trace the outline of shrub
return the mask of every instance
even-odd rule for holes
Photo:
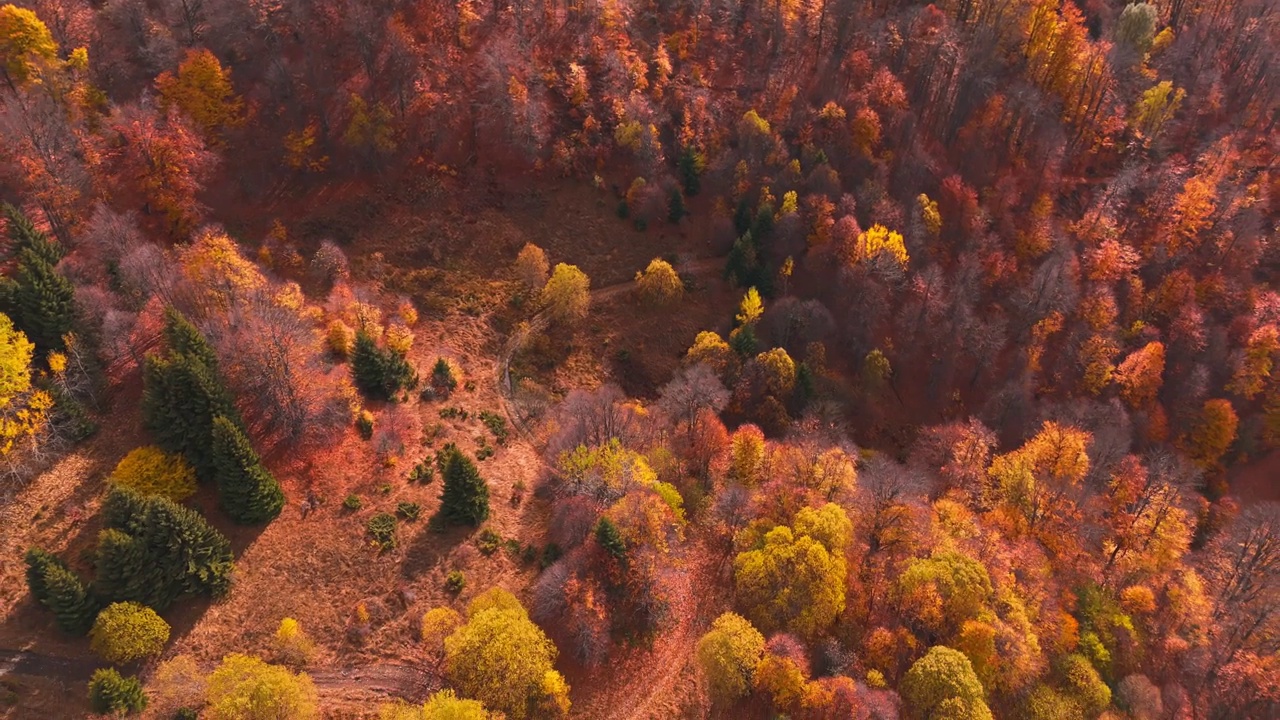
[[[409,474],[409,482],[418,482],[424,484],[429,484],[433,482],[435,474],[433,465],[429,462],[425,460],[416,464]]]
[[[479,535],[477,539],[477,547],[483,555],[489,556],[496,552],[502,545],[502,537],[489,528],[485,528]]]
[[[457,387],[458,383],[455,372],[450,362],[442,357],[438,357],[432,369],[431,380],[431,385],[438,397],[447,398]]]
[[[461,593],[465,586],[465,575],[459,570],[454,570],[449,572],[446,578],[445,586],[447,590],[455,595]]]
[[[90,633],[91,647],[102,658],[113,664],[126,664],[135,660],[160,655],[170,636],[170,626],[150,608],[134,602],[123,602],[110,605],[100,612]]]
[[[406,502],[400,502],[397,506],[396,514],[405,519],[411,521],[418,519],[420,512],[420,506],[418,503]]]
[[[371,517],[366,526],[367,533],[378,547],[383,551],[395,548],[397,544],[396,531],[396,520],[395,516],[385,512],[381,512]]]
[[[132,450],[117,464],[109,479],[111,484],[138,492],[145,495],[156,495],[179,503],[196,492],[196,477],[194,468],[181,455],[168,453],[156,446],[147,446]]]
[[[356,427],[362,439],[369,440],[372,438],[374,426],[374,417],[372,413],[367,410],[363,410],[356,416]]]
[[[509,433],[505,418],[499,414],[487,411],[480,411],[479,417],[486,427],[494,437],[496,442],[500,445],[505,444],[508,438]]]
[[[461,615],[453,609],[445,607],[438,607],[430,610],[422,616],[421,633],[422,640],[434,650],[438,651],[443,648],[444,639],[454,632],[463,622]]]
[[[540,566],[544,569],[556,562],[563,554],[562,548],[555,543],[550,543],[543,548],[540,559]]]
[[[285,617],[281,622],[274,636],[275,657],[281,662],[287,665],[298,667],[304,666],[312,660],[315,648],[314,643],[294,618]]]
[[[359,510],[362,506],[362,501],[356,494],[349,494],[344,500],[342,506],[349,511],[354,511]]]
[[[334,319],[328,325],[326,331],[326,345],[336,358],[345,359],[350,355],[354,341],[354,332],[346,323],[339,319]]]
[[[125,677],[113,668],[95,670],[89,684],[89,703],[94,713],[120,715],[130,715],[138,713],[145,709],[148,700],[137,677]]]
[[[267,663],[258,658],[233,653],[224,658],[218,668],[209,676],[207,696],[209,706],[204,716],[210,720],[276,720],[283,717],[292,720],[311,720],[317,717],[317,701],[315,688],[310,678],[304,673],[295,674],[284,667]]]

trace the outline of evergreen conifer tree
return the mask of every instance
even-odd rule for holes
[[[30,250],[50,265],[55,266],[64,257],[64,252],[60,244],[46,236],[43,232],[39,231],[19,209],[8,203],[4,203],[0,208],[6,218],[11,244],[9,250],[10,257],[17,258],[23,250]]]
[[[52,566],[58,566],[65,567],[65,563],[54,555],[40,548],[33,547],[28,550],[24,558],[27,567],[26,572],[26,577],[30,591],[34,599],[42,605],[47,605],[48,592],[44,582],[45,571]]]
[[[595,528],[595,534],[597,541],[611,556],[620,561],[625,560],[626,556],[626,547],[616,525],[606,517],[601,517]]]
[[[351,358],[351,366],[354,383],[366,396],[377,399],[391,400],[401,389],[416,386],[417,378],[412,367],[402,355],[394,350],[379,348],[374,337],[362,329],[357,331]]]
[[[57,624],[64,632],[79,636],[86,634],[94,622],[99,606],[95,599],[75,573],[60,564],[52,564],[45,568],[42,582],[46,593],[46,606],[54,613]]]
[[[0,307],[42,352],[59,351],[65,348],[63,336],[73,331],[77,314],[72,283],[46,259],[57,253],[37,247],[24,247],[17,253],[17,267],[12,278],[4,281],[0,293]]]
[[[212,446],[213,420],[219,416],[238,419],[231,397],[214,372],[195,354],[176,354],[166,358],[154,355],[148,356],[144,370],[143,416],[146,426],[163,450],[184,454],[203,482],[212,479],[214,474]]]
[[[241,524],[258,524],[268,522],[278,515],[284,504],[284,496],[275,478],[266,470],[244,433],[233,423],[224,417],[214,419],[212,455],[222,507],[232,520]]]
[[[115,668],[104,668],[95,671],[89,684],[89,702],[92,710],[96,713],[117,716],[131,715],[143,711],[147,705],[147,698],[140,682],[136,677],[123,677]]]
[[[444,479],[442,497],[441,514],[445,521],[451,524],[461,524],[478,525],[489,516],[489,490],[486,482],[480,475],[474,463],[455,446],[451,444],[443,450],[442,474]]]
[[[218,361],[216,353],[203,334],[177,309],[170,306],[165,309],[165,321],[164,336],[168,347],[173,354],[193,356],[199,360],[216,376],[218,371]]]

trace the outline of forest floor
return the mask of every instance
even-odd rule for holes
[[[420,617],[433,606],[461,607],[483,590],[499,585],[526,599],[539,570],[521,552],[544,547],[549,506],[534,491],[547,477],[538,425],[499,444],[479,416],[482,411],[502,413],[505,405],[498,380],[506,371],[505,341],[517,327],[509,303],[511,281],[498,279],[527,240],[545,247],[552,261],[576,263],[591,275],[595,288],[591,320],[570,338],[562,368],[533,374],[553,397],[577,385],[613,381],[651,393],[668,377],[699,330],[727,325],[737,299],[716,274],[721,265],[694,222],[640,232],[617,217],[607,190],[568,184],[540,192],[518,192],[481,207],[418,201],[384,207],[369,229],[348,241],[356,281],[380,281],[386,292],[407,295],[422,309],[411,358],[424,374],[438,356],[450,357],[463,370],[459,390],[449,399],[373,408],[377,417],[373,441],[361,441],[352,428],[339,441],[303,452],[262,449],[290,500],[279,518],[264,528],[240,528],[227,523],[206,489],[192,500],[231,540],[237,559],[236,581],[229,596],[217,602],[186,598],[163,614],[174,630],[163,660],[183,653],[210,669],[228,652],[273,656],[272,636],[282,617],[295,617],[318,645],[307,672],[314,678],[326,717],[354,718],[375,713],[377,704],[395,698],[419,702],[441,685],[436,661],[419,640]],[[98,664],[85,639],[65,637],[26,592],[22,554],[31,545],[57,552],[87,579],[100,522],[96,517],[109,471],[128,451],[147,442],[138,411],[140,388],[136,370],[117,379],[100,432],[68,453],[0,508],[0,649],[0,718],[83,718],[86,678]],[[714,607],[698,596],[654,648],[628,649],[608,668],[569,668],[575,717],[620,720],[701,715],[701,696],[689,657]],[[470,452],[486,443],[496,452],[479,467],[491,486],[492,514],[485,526],[509,542],[486,557],[476,545],[477,529],[435,530],[427,520],[439,507],[439,485],[409,483],[408,470],[448,441]],[[671,257],[695,283],[675,318],[642,309],[634,294],[633,275],[656,256]],[[400,502],[419,503],[423,519],[399,524],[398,547],[379,553],[365,538],[365,523],[375,512],[392,512]],[[701,540],[692,537],[682,560],[694,593],[714,586]],[[464,572],[467,586],[457,597],[445,591],[444,578],[454,568]],[[343,510],[343,499],[352,493],[363,500],[358,511]],[[362,605],[371,617],[367,628],[354,619]],[[318,509],[303,511],[308,495],[321,499]],[[295,226],[328,227],[325,221],[306,219]],[[157,662],[133,669],[147,678]]]

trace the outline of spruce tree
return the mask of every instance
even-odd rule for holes
[[[117,716],[131,715],[142,712],[147,707],[147,698],[140,682],[136,677],[124,677],[114,668],[104,668],[95,671],[89,684],[89,701],[91,709],[96,713]]]
[[[40,548],[32,547],[26,553],[24,559],[27,567],[26,572],[27,583],[33,598],[42,605],[47,605],[48,597],[48,592],[44,582],[45,571],[50,567],[55,566],[66,567],[65,563],[54,555]]]
[[[379,348],[374,337],[362,329],[357,331],[351,358],[351,368],[354,382],[361,392],[370,398],[390,400],[403,388],[414,386],[417,382],[417,377],[412,367],[401,354],[390,349]]]
[[[489,490],[486,482],[480,475],[474,463],[455,446],[450,443],[443,451],[442,473],[444,480],[442,496],[441,514],[446,523],[478,525],[489,516]]]
[[[223,595],[229,588],[234,564],[229,541],[197,512],[161,497],[144,497],[127,490],[114,489],[108,496],[102,513],[109,527],[99,537],[98,558],[99,578],[98,589],[103,598],[110,601],[137,601],[160,612],[181,594]]]
[[[220,416],[238,419],[231,397],[214,372],[195,354],[176,354],[166,358],[154,355],[148,356],[144,370],[143,416],[146,427],[165,451],[184,454],[203,482],[213,478],[212,433],[214,418]]]
[[[57,624],[63,631],[73,635],[81,636],[87,633],[94,622],[99,606],[97,602],[75,573],[63,566],[54,564],[45,568],[42,580],[47,598],[45,604],[54,614]]]
[[[32,247],[25,247],[17,254],[17,267],[13,277],[4,281],[4,288],[0,291],[3,307],[0,307],[42,352],[61,351],[66,347],[62,337],[73,331],[77,314],[72,283],[47,260],[48,254]]]
[[[50,265],[56,266],[65,254],[60,244],[46,236],[43,232],[39,231],[19,209],[8,203],[4,203],[0,210],[5,216],[11,241],[9,256],[16,259],[23,250],[30,250]]]
[[[673,224],[677,224],[684,216],[688,214],[682,193],[679,188],[672,187],[669,197],[669,209],[668,221]]]
[[[268,522],[278,515],[284,504],[284,496],[275,478],[266,470],[244,433],[233,423],[224,417],[214,419],[212,443],[213,460],[222,507],[232,520],[240,524],[258,524]]]
[[[216,377],[218,372],[218,359],[215,351],[203,334],[176,308],[170,306],[165,309],[165,321],[164,336],[170,352],[176,355],[190,355],[201,361]]]
[[[595,534],[597,541],[611,556],[620,561],[626,560],[626,547],[616,525],[606,517],[601,517],[595,528]]]

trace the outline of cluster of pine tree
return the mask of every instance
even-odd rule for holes
[[[27,582],[33,596],[40,604],[54,613],[58,626],[65,632],[77,636],[86,634],[92,626],[101,604],[85,586],[77,575],[59,558],[39,548],[31,548],[25,556]]]
[[[0,279],[0,311],[10,316],[14,323],[35,345],[41,354],[65,349],[64,337],[74,330],[77,315],[73,284],[56,267],[65,254],[63,248],[39,230],[15,207],[6,203],[1,209],[6,218],[11,241],[7,256],[15,265],[11,276]]]
[[[220,375],[216,353],[199,330],[176,310],[170,308],[166,313],[165,337],[168,353],[148,356],[144,373],[143,415],[146,426],[164,450],[185,455],[202,482],[217,482],[222,507],[236,523],[255,524],[269,521],[278,515],[285,501],[277,480],[263,466],[245,434],[240,416]]]
[[[418,384],[418,375],[403,354],[391,348],[380,348],[372,335],[362,328],[356,334],[351,360],[352,375],[354,383],[366,396],[376,399],[391,400],[403,389],[411,389]]]

